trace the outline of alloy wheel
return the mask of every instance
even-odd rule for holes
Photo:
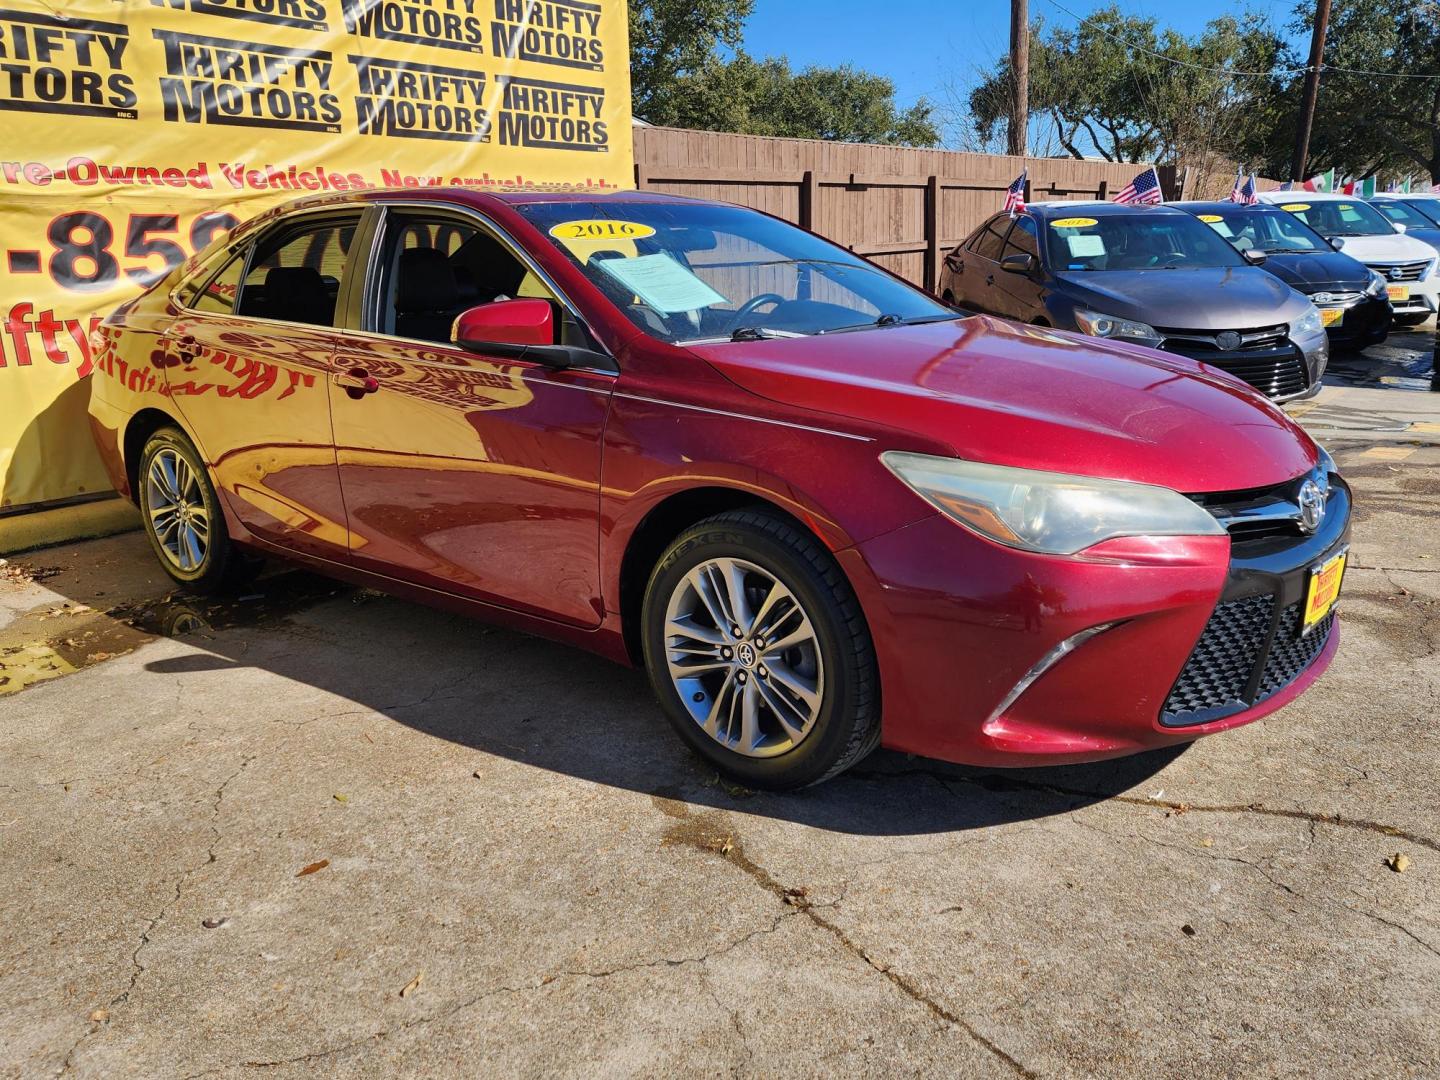
[[[824,701],[824,670],[814,624],[791,589],[773,574],[749,561],[726,557],[707,560],[692,568],[673,590],[666,609],[665,654],[670,680],[693,721],[712,739],[729,750],[751,757],[771,757],[793,749],[812,732]]]
[[[204,564],[210,538],[210,521],[199,477],[185,458],[174,449],[166,447],[155,453],[151,460],[146,479],[149,523],[159,547],[169,562],[183,573],[194,573]]]

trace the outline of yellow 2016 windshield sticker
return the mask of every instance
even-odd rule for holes
[[[1210,214],[1202,214],[1198,216],[1199,220],[1206,223],[1215,223],[1223,221],[1223,219],[1220,215]]]
[[[643,223],[609,219],[585,219],[558,223],[550,228],[549,235],[561,240],[579,240],[636,239],[653,236],[657,230]]]
[[[1282,205],[1283,210],[1291,212],[1301,212],[1311,210],[1311,204],[1295,203]]]
[[[1097,224],[1097,219],[1086,217],[1073,217],[1056,220],[1051,223],[1052,227],[1057,228],[1074,228],[1092,226]]]

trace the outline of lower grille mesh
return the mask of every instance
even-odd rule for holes
[[[1315,661],[1332,632],[1334,613],[1327,614],[1307,635],[1299,636],[1302,603],[1289,604],[1280,614],[1276,634],[1267,655],[1265,647],[1274,613],[1275,596],[1268,594],[1221,602],[1216,608],[1165,703],[1160,721],[1168,726],[1206,723],[1253,705],[1287,686]],[[1263,663],[1263,672],[1253,698],[1245,693],[1257,667]]]

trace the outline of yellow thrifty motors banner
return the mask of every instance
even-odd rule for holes
[[[107,312],[233,225],[277,203],[309,193],[436,185],[584,191],[629,186],[633,177],[626,11],[623,0],[57,0],[0,0],[0,510],[108,489],[91,444],[86,415],[90,331]]]

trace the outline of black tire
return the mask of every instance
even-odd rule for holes
[[[642,630],[645,660],[653,688],[669,720],[686,743],[725,776],[751,789],[789,790],[821,782],[854,765],[878,746],[881,732],[879,676],[873,643],[858,601],[838,564],[815,538],[782,516],[760,510],[722,513],[691,526],[673,541],[653,570],[644,596]],[[752,757],[727,748],[705,733],[680,698],[666,663],[665,613],[672,595],[690,571],[709,559],[735,557],[759,567],[790,590],[810,619],[826,676],[819,710],[807,735],[791,748],[772,757]]]
[[[145,532],[161,566],[174,581],[190,592],[203,595],[220,592],[235,587],[248,577],[252,567],[230,539],[218,497],[202,458],[186,435],[178,428],[166,426],[156,430],[144,444],[138,472],[138,500]],[[148,479],[152,464],[157,456],[166,451],[178,455],[193,472],[195,479],[194,489],[200,497],[209,523],[208,538],[202,557],[194,567],[183,569],[167,551],[156,529],[152,505],[152,486]]]

